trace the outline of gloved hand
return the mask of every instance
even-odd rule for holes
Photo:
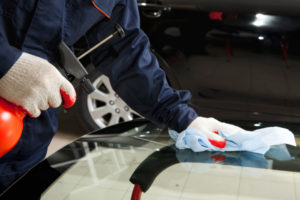
[[[1,97],[14,104],[21,107],[32,117],[38,117],[42,110],[46,110],[50,107],[58,107],[62,102],[62,95],[64,102],[64,106],[67,108],[71,107],[76,102],[76,93],[74,88],[70,82],[60,74],[60,73],[54,66],[44,59],[27,53],[23,53],[11,68],[0,80],[0,97]]]
[[[197,130],[202,133],[207,137],[211,144],[220,148],[221,148],[225,147],[226,143],[225,139],[217,134],[219,130],[224,130],[232,132],[232,133],[243,130],[242,128],[229,124],[221,122],[213,118],[197,117],[188,127],[188,128],[192,128]]]

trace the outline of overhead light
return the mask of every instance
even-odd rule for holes
[[[263,36],[259,36],[258,39],[260,40],[264,40],[264,37]]]
[[[139,3],[140,6],[147,6],[147,3],[143,2]]]
[[[255,122],[254,127],[259,127],[263,124],[260,122],[256,123]]]
[[[263,26],[264,24],[265,23],[261,20],[257,20],[253,22],[253,25],[259,27]]]
[[[255,26],[259,27],[271,24],[271,23],[275,18],[274,16],[262,14],[260,13],[258,13],[255,15],[256,19],[251,23]]]
[[[259,13],[257,13],[256,16],[257,19],[261,19],[265,18],[266,15]]]

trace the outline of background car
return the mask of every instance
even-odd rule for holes
[[[251,128],[274,125],[288,125],[296,127],[300,119],[300,67],[300,33],[299,2],[290,0],[282,2],[262,1],[241,2],[233,0],[227,1],[172,0],[138,0],[142,28],[150,38],[153,52],[157,57],[161,66],[166,72],[169,83],[173,88],[190,90],[193,96],[191,104],[201,116],[210,116],[245,127]],[[74,112],[81,124],[88,130],[93,130],[124,121],[132,120],[141,116],[126,105],[112,89],[109,83],[109,79],[89,65],[88,68],[91,74],[90,78],[98,90],[94,93],[88,96],[79,91],[79,101]]]

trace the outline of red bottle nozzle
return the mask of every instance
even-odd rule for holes
[[[12,104],[1,98],[0,99],[0,157],[1,157],[11,150],[17,143],[19,140],[21,136],[23,128],[23,119],[26,115],[20,108]]]

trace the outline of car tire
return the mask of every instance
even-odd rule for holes
[[[143,117],[130,108],[118,95],[112,88],[110,83],[108,77],[103,74],[96,69],[90,72],[88,77],[96,89],[95,91],[88,95],[85,92],[80,86],[77,90],[77,100],[76,104],[72,110],[71,115],[76,118],[81,128],[86,131],[91,131],[107,127],[118,123],[132,120],[138,118]]]

